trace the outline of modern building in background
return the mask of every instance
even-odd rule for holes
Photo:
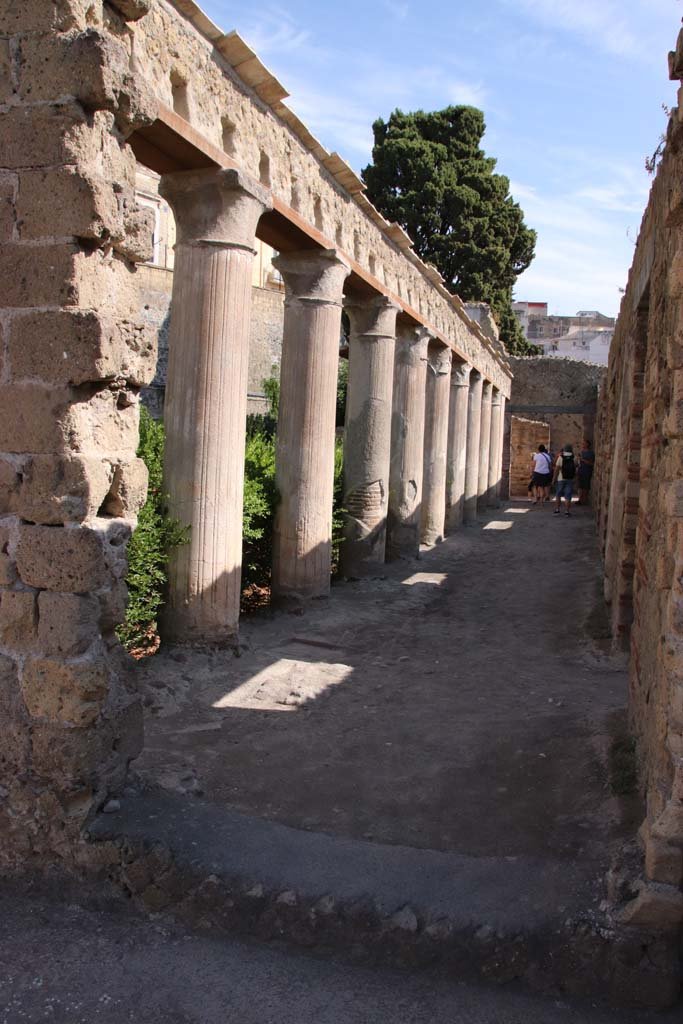
[[[543,355],[562,357],[585,361],[604,366],[608,365],[609,351],[614,331],[615,319],[593,310],[578,311],[574,316],[548,315],[548,303],[536,302],[515,302],[512,306],[527,339],[541,348]]]

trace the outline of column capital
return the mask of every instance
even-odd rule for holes
[[[492,392],[493,387],[493,383],[484,378],[483,381],[483,396],[485,400],[490,399]]]
[[[375,294],[368,297],[348,296],[344,298],[344,308],[349,317],[353,335],[360,336],[394,338],[396,333],[396,317],[401,308],[387,296]]]
[[[177,225],[177,240],[179,244],[204,244],[247,249],[253,253],[256,227],[261,214],[272,208],[272,198],[269,190],[241,171],[234,169],[207,168],[197,170],[173,172],[161,176],[159,191],[172,207]]]
[[[492,406],[496,407],[502,405],[502,395],[499,389],[493,386],[492,400]]]
[[[453,361],[451,375],[451,386],[456,387],[468,387],[470,383],[470,378],[472,371],[472,365],[466,362],[458,362],[454,359]]]
[[[405,325],[399,322],[397,326],[397,341],[401,343],[397,348],[397,360],[410,365],[416,365],[421,362],[426,362],[429,342],[433,335],[428,329],[418,324]]]
[[[429,345],[428,352],[428,366],[436,376],[450,375],[453,353],[451,349],[435,341],[434,343]]]
[[[286,292],[286,302],[299,301],[329,304],[341,306],[343,296],[342,291],[344,281],[350,272],[350,265],[337,249],[320,250],[303,250],[281,253],[273,259],[273,264],[280,272],[284,280]]]

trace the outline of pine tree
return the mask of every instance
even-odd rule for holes
[[[509,178],[495,172],[496,162],[479,147],[486,128],[482,111],[469,106],[451,106],[441,111],[404,113],[396,109],[386,123],[380,118],[373,124],[374,144],[371,163],[362,173],[369,199],[388,220],[397,222],[410,234],[419,257],[439,268],[447,288],[465,300],[484,301],[490,303],[504,343],[510,353],[521,354],[536,350],[525,339],[511,308],[513,286],[518,276],[531,264],[537,234],[525,225],[523,211],[509,194]]]

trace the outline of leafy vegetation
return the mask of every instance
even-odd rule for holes
[[[162,482],[164,439],[163,423],[153,419],[143,406],[141,410],[138,454],[146,463],[149,475],[148,497],[138,516],[138,524],[128,548],[128,574],[126,579],[129,595],[125,619],[118,630],[119,639],[128,650],[140,655],[152,653],[158,645],[158,619],[165,597],[168,558],[172,549],[188,541],[189,530],[168,516]],[[268,413],[248,416],[245,462],[243,521],[243,560],[242,583],[245,608],[264,603],[267,599],[271,576],[273,526],[278,500],[275,478],[275,438],[279,400],[279,379],[272,377],[263,382],[269,402]],[[342,492],[343,444],[339,437],[335,445],[334,498],[332,534],[333,571],[336,571],[343,528]],[[347,378],[341,370],[337,402],[343,420]]]
[[[127,650],[153,649],[158,645],[157,630],[158,616],[164,600],[164,593],[167,580],[167,560],[172,549],[188,541],[188,530],[177,521],[168,517],[162,483],[164,439],[163,424],[154,420],[143,406],[140,411],[140,435],[137,455],[144,460],[149,473],[148,496],[138,516],[138,523],[128,547],[128,602],[125,619],[118,629],[119,639]]]
[[[504,344],[512,354],[525,354],[537,348],[528,344],[511,307],[513,287],[519,275],[528,267],[534,256],[536,233],[525,225],[523,211],[509,193],[509,178],[495,172],[496,162],[479,147],[486,128],[482,111],[469,106],[450,106],[441,111],[404,113],[395,109],[387,122],[380,118],[373,124],[374,142],[371,164],[362,171],[369,199],[389,221],[397,221],[412,237],[418,256],[438,267],[448,289],[466,300],[487,301],[492,307]]]

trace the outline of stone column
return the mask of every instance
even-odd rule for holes
[[[492,384],[484,380],[482,398],[479,466],[478,489],[478,497],[477,501],[479,511],[485,510],[487,505],[488,479],[489,472],[490,454],[492,399]]]
[[[421,515],[421,541],[426,545],[433,545],[442,541],[444,537],[446,506],[447,447],[448,443],[450,382],[452,358],[452,350],[435,341],[429,344],[428,354],[424,443],[423,489]]]
[[[280,255],[274,261],[284,280],[286,292],[283,331],[280,396],[276,452],[276,478],[279,500],[274,527],[272,594],[277,602],[299,604],[309,599],[328,595],[330,589],[331,545],[337,381],[343,283],[349,272],[349,266],[336,250],[308,250]]]
[[[500,391],[494,387],[492,396],[491,409],[490,448],[490,454],[488,472],[488,484],[486,501],[487,507],[496,508],[500,505],[498,496],[501,476],[502,450],[502,397]]]
[[[446,488],[446,530],[453,530],[461,524],[463,517],[466,460],[467,456],[467,416],[471,366],[465,362],[454,363],[450,378],[451,391],[449,405],[449,419]]]
[[[255,252],[255,231],[259,218],[271,204],[268,191],[240,171],[211,169],[164,174],[159,191],[172,207],[178,224],[169,341],[169,363],[165,410],[166,433],[165,480],[171,515],[190,528],[189,542],[174,551],[169,568],[169,599],[165,615],[165,634],[175,640],[234,641],[238,627],[241,580],[243,480],[252,263]]]
[[[349,368],[344,445],[344,507],[346,511],[344,537],[341,552],[341,569],[343,574],[350,577],[364,575],[385,564],[385,555],[391,445],[391,428],[396,319],[399,307],[383,296],[377,295],[369,299],[347,301],[345,305],[350,321]]]
[[[475,523],[477,519],[477,509],[478,489],[482,401],[483,379],[477,370],[471,372],[468,402],[467,435],[467,456],[465,478],[464,511],[464,522],[470,524]]]
[[[388,512],[387,554],[390,558],[415,557],[419,552],[422,488],[427,351],[430,334],[425,328],[418,326],[405,327],[399,324],[397,331],[392,410],[391,456]]]

